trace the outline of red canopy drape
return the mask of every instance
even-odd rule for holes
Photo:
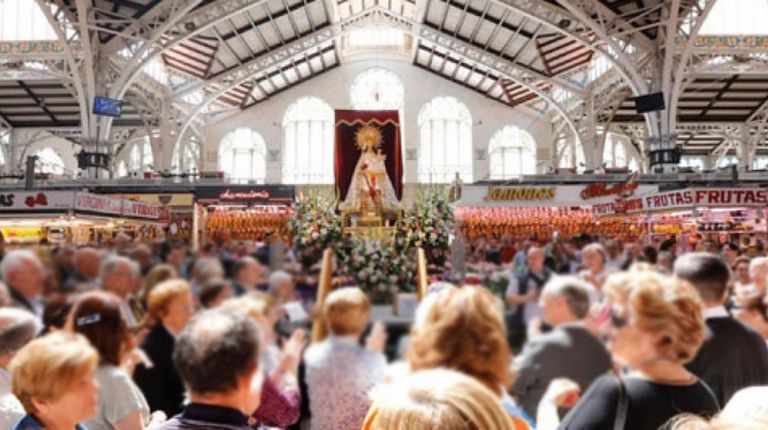
[[[335,125],[336,129],[335,142],[335,181],[340,200],[345,200],[355,168],[361,152],[356,145],[356,132],[365,125],[373,125],[380,128],[382,136],[381,152],[386,155],[385,165],[389,176],[392,182],[398,200],[402,198],[402,180],[403,172],[398,111],[335,110]]]

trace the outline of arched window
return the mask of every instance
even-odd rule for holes
[[[703,158],[698,156],[682,156],[679,163],[679,167],[688,167],[700,170],[704,170],[705,166],[705,162]]]
[[[230,179],[236,182],[243,182],[254,181],[264,183],[266,176],[266,143],[259,133],[248,128],[238,128],[224,136],[219,147],[219,170],[224,171]]]
[[[753,162],[753,170],[763,170],[768,169],[768,156],[755,156]]]
[[[283,121],[283,151],[282,182],[288,184],[332,184],[334,180],[333,157],[334,146],[333,125],[334,112],[332,108],[321,99],[313,97],[305,97],[298,100],[287,108]]]
[[[626,150],[625,143],[621,138],[616,136],[612,133],[608,133],[605,140],[603,155],[603,162],[606,167],[615,168],[620,168],[627,167],[629,161]]]
[[[561,154],[558,163],[558,167],[564,169],[575,169],[578,171],[583,169],[585,165],[585,159],[583,150],[581,146],[577,146],[577,144],[573,139],[561,138],[560,137],[558,145],[560,153]]]
[[[732,165],[738,165],[739,160],[738,157],[732,155],[728,155],[723,157],[718,161],[717,166],[719,168],[723,168],[728,167]]]
[[[151,169],[154,163],[154,159],[151,144],[148,136],[143,139],[135,143],[131,149],[129,160],[130,170],[135,171],[141,171]]]
[[[55,150],[50,147],[46,147],[36,152],[35,154],[38,158],[38,162],[39,170],[43,173],[50,173],[56,175],[64,175],[65,166],[64,162],[59,154]]]
[[[190,172],[197,169],[197,167],[200,151],[200,146],[196,139],[192,139],[185,142],[179,142],[175,147],[172,156],[172,171],[175,173],[181,173]]]
[[[472,125],[471,114],[464,104],[451,97],[437,97],[423,107],[418,116],[418,124],[420,131],[420,145],[419,150],[418,173],[419,183],[448,183],[453,181],[457,172],[464,183],[469,183],[473,182]]]
[[[352,105],[354,109],[369,110],[398,110],[403,106],[404,90],[403,86],[397,75],[390,71],[382,68],[372,68],[361,73],[355,78],[351,86],[350,94]]]
[[[127,177],[128,175],[128,169],[125,160],[121,160],[118,164],[115,171],[114,172],[114,178],[120,178]]]
[[[494,134],[490,141],[488,149],[490,161],[489,166],[489,179],[494,180],[508,179],[525,174],[536,174],[536,144],[530,134],[520,128],[513,126],[506,126]]]

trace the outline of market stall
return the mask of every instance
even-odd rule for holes
[[[620,217],[631,217],[642,220],[645,224],[645,231],[649,238],[660,236],[675,237],[693,248],[700,241],[711,240],[717,243],[735,242],[742,236],[766,235],[765,209],[768,204],[768,190],[761,188],[727,187],[717,188],[690,188],[639,196],[598,205],[593,208],[594,213],[604,219]]]
[[[134,236],[144,237],[161,229],[167,214],[162,206],[83,192],[67,191],[10,191],[0,193],[0,230],[9,243],[70,242],[81,244],[95,241],[99,242],[110,238],[118,231],[126,232]]]
[[[200,186],[195,189],[196,203],[196,211],[201,229],[201,240],[244,240],[263,241],[268,234],[279,235],[286,243],[290,243],[290,234],[288,223],[292,212],[291,207],[295,197],[295,187],[284,185],[255,185],[251,186]]]
[[[193,235],[194,213],[195,195],[192,193],[133,193],[129,194],[117,194],[112,197],[118,197],[133,201],[138,201],[155,205],[160,205],[166,209],[168,216],[167,223],[168,227],[165,233],[167,239],[172,240],[179,240],[190,241]]]
[[[619,198],[647,195],[659,191],[656,185],[641,185],[631,181],[626,183],[606,184],[535,186],[462,186],[460,199],[454,204],[458,230],[470,239],[485,238],[505,238],[519,240],[534,236],[547,241],[556,231],[563,239],[585,234],[600,234],[615,237],[630,238],[642,233],[638,225],[621,217],[601,220],[594,215],[593,206],[610,203]]]

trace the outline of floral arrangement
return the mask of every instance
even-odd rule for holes
[[[319,259],[324,249],[328,247],[336,248],[342,240],[342,227],[340,217],[335,213],[334,202],[329,199],[318,194],[313,194],[308,196],[299,196],[294,205],[294,214],[290,221],[290,229],[292,233],[294,248],[304,264],[310,265]]]
[[[454,225],[453,209],[450,205],[447,194],[443,190],[433,189],[421,195],[419,199],[410,210],[404,213],[397,221],[395,243],[397,248],[403,251],[418,247],[424,248],[430,259],[443,258],[448,250],[450,238]]]
[[[414,292],[415,260],[414,253],[400,252],[390,243],[365,239],[352,242],[352,247],[346,252],[340,254],[343,270],[346,276],[353,280],[356,285],[371,295],[374,302],[388,301],[394,292]]]

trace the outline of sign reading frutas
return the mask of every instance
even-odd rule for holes
[[[528,200],[554,200],[556,196],[556,187],[496,187],[490,186],[484,201],[505,201]]]

